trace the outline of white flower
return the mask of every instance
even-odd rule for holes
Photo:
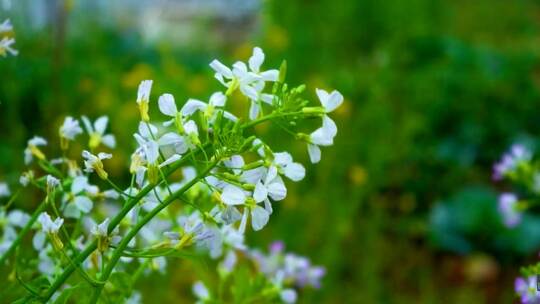
[[[179,154],[183,154],[189,149],[188,142],[184,137],[174,132],[170,132],[163,134],[158,140],[158,142],[159,146],[164,147],[168,146],[173,148],[176,153]]]
[[[221,199],[225,204],[230,205],[241,205],[245,202],[247,197],[243,190],[239,187],[232,185],[229,185],[225,186],[221,194]]]
[[[296,303],[297,298],[297,294],[295,290],[293,289],[284,289],[280,291],[280,298],[286,303]]]
[[[239,87],[243,94],[247,96],[258,96],[257,90],[253,86],[258,82],[273,81],[277,81],[279,76],[279,70],[260,71],[260,67],[264,60],[264,54],[260,48],[256,47],[253,50],[253,54],[249,60],[249,70],[245,63],[239,61],[234,64],[232,70],[217,60],[213,60],[210,64],[210,67],[215,70],[215,78],[228,88],[227,95]]]
[[[39,256],[38,254],[39,260],[38,269],[40,273],[46,276],[50,279],[52,279],[54,274],[57,269],[56,268],[55,261],[49,256],[49,252],[51,247],[46,248],[48,249],[40,250],[39,252]]]
[[[50,234],[57,234],[64,221],[64,219],[60,218],[61,217],[55,219],[53,222],[51,218],[46,212],[44,212],[39,215],[38,220],[42,227],[42,231],[45,233]]]
[[[279,71],[275,69],[270,70],[266,71],[260,71],[260,68],[263,62],[264,62],[265,56],[261,48],[257,47],[254,47],[252,56],[249,59],[248,64],[249,62],[249,67],[253,73],[261,76],[262,80],[274,82],[278,80],[279,76]]]
[[[275,97],[275,96],[271,94],[263,93],[262,92],[264,88],[264,82],[260,81],[251,86],[247,86],[241,87],[242,92],[250,99],[249,119],[253,120],[258,117],[260,111],[260,107],[259,100],[271,106]]]
[[[236,265],[237,261],[237,257],[234,251],[235,250],[229,250],[225,256],[225,257],[222,262],[222,263],[219,264],[219,268],[223,273],[228,274],[232,272],[235,265]]]
[[[88,177],[81,175],[75,177],[72,182],[70,192],[65,194],[63,198],[63,202],[67,204],[63,212],[65,217],[74,218],[80,218],[81,213],[88,213],[92,210],[93,206],[93,201],[83,192],[94,193],[99,191],[96,186],[91,186],[88,182]]]
[[[337,133],[337,129],[334,122],[327,116],[323,116],[323,126],[313,132],[309,135],[308,144],[308,152],[312,163],[318,163],[321,157],[321,153],[320,146],[331,146],[333,143],[333,139]]]
[[[56,188],[60,185],[60,180],[51,175],[47,175],[46,177],[47,191],[50,192]]]
[[[44,138],[37,136],[32,137],[27,143],[27,146],[25,150],[24,149],[25,163],[27,165],[31,163],[34,157],[38,158],[39,160],[43,160],[45,159],[45,155],[43,153],[38,147],[47,145],[47,141]]]
[[[94,123],[93,126],[90,121],[86,116],[82,116],[82,120],[85,127],[90,137],[89,144],[90,148],[93,149],[97,148],[102,142],[106,146],[110,148],[115,148],[116,142],[114,135],[110,134],[104,134],[107,127],[108,121],[108,116],[103,116],[99,117]]]
[[[11,32],[13,29],[13,27],[11,23],[10,19],[5,19],[0,25],[0,33],[2,33]]]
[[[102,223],[94,225],[91,230],[91,234],[97,237],[106,237],[108,234],[108,230],[109,222],[110,222],[109,218],[106,218]]]
[[[224,117],[232,121],[236,121],[239,119],[229,112],[222,110],[226,102],[226,97],[223,93],[219,92],[214,92],[211,96],[208,103],[195,99],[190,98],[182,108],[181,112],[183,116],[187,116],[191,115],[197,111],[203,112],[205,116],[209,121],[210,123],[214,122],[217,116],[218,111],[222,112]]]
[[[142,151],[146,161],[151,164],[153,164],[158,161],[159,155],[159,143],[152,138],[152,134],[156,134],[157,130],[158,129],[151,125],[149,125],[151,131],[148,131],[145,123],[141,122],[139,126],[139,133],[134,134],[135,139],[139,145],[139,147]]]
[[[118,226],[109,234],[108,230],[110,221],[107,217],[102,223],[98,224],[94,222],[90,217],[85,224],[90,227],[90,232],[97,240],[97,247],[99,251],[103,253],[108,249],[110,244],[117,244],[121,241],[121,237],[118,233]],[[133,246],[135,239],[132,239],[128,245],[129,246]]]
[[[253,230],[258,231],[262,229],[268,222],[269,220],[270,212],[266,209],[258,205],[254,206],[256,207],[248,208],[250,209],[251,217],[251,223]]]
[[[210,294],[208,290],[204,284],[200,281],[197,282],[193,284],[192,290],[197,299],[197,303],[204,303],[211,300]]]
[[[305,176],[305,169],[300,163],[294,162],[292,156],[287,152],[279,152],[273,154],[274,158],[274,164],[283,172],[280,172],[290,179],[296,182],[302,180]]]
[[[95,171],[99,176],[99,177],[103,179],[107,179],[108,175],[103,168],[103,165],[102,160],[112,158],[112,155],[107,153],[100,153],[96,156],[85,150],[82,153],[82,155],[85,160],[84,162],[85,166],[85,171],[90,173]]]
[[[137,96],[137,101],[135,101],[139,104],[147,102],[148,104],[149,100],[150,94],[153,81],[151,80],[144,80],[139,84]]]
[[[274,286],[278,289],[280,293],[280,297],[284,303],[295,303],[297,299],[297,294],[295,290],[290,288],[284,288],[283,286],[283,282],[285,278],[285,276],[284,271],[280,270],[278,270],[272,280],[274,284]]]
[[[153,139],[153,134],[157,134],[157,129],[155,126],[141,122],[139,125],[139,133],[133,134],[138,143],[139,147],[132,156],[132,162],[130,167],[130,171],[136,174],[136,180],[139,186],[142,186],[145,174],[147,174],[149,178],[152,182],[156,182],[158,177],[156,174],[158,169],[171,164],[182,157],[178,154],[174,154],[159,164],[160,151],[159,148],[161,143],[162,145],[175,144],[174,139],[167,138],[167,140],[158,139],[158,141]],[[175,133],[167,133],[171,135]]]
[[[329,113],[333,111],[342,104],[343,101],[343,97],[341,93],[336,90],[335,90],[330,93],[324,90],[320,89],[316,89],[316,93],[321,103],[324,108],[326,113]]]
[[[148,114],[149,106],[148,107],[149,101],[150,93],[152,85],[152,80],[145,80],[140,83],[138,90],[137,103],[138,104],[141,117],[141,120],[145,122],[149,122],[150,119]]]
[[[271,167],[268,171],[265,179],[263,184],[260,180],[256,185],[253,196],[256,202],[260,202],[265,201],[269,197],[276,201],[282,200],[286,197],[287,191],[282,179],[278,176],[277,172],[277,168]]]
[[[4,57],[6,57],[8,53],[9,53],[14,56],[18,55],[18,51],[13,48],[13,44],[15,43],[15,39],[13,38],[4,37],[1,41],[0,39],[0,55]]]
[[[160,112],[167,116],[168,116],[173,118],[163,123],[164,126],[168,126],[173,124],[174,123],[176,119],[181,119],[182,117],[177,115],[181,114],[177,108],[173,95],[167,93],[162,95],[161,95],[158,100],[158,104]]]
[[[165,236],[171,240],[173,245],[179,247],[188,246],[194,243],[199,247],[212,250],[212,248],[215,244],[220,243],[219,238],[219,230],[209,227],[207,227],[203,221],[199,212],[195,211],[190,216],[179,216],[178,223],[181,229],[181,232],[164,232]]]
[[[25,172],[21,175],[19,179],[19,183],[24,187],[26,187],[34,178],[34,174],[32,170],[28,170],[30,171]]]
[[[0,226],[2,226],[3,234],[0,240],[0,255],[4,253],[11,245],[17,237],[17,233],[16,228],[21,228],[25,226],[28,222],[30,220],[30,216],[22,211],[18,210],[13,210],[8,213],[3,209],[0,209]]]
[[[0,197],[9,197],[11,194],[8,184],[4,182],[1,182],[0,185]]]
[[[200,143],[199,134],[197,124],[192,120],[188,120],[183,126],[185,132],[187,136],[186,140],[186,144],[189,149],[195,149]]]
[[[323,126],[310,134],[308,140],[308,152],[312,163],[317,163],[320,161],[321,153],[320,146],[329,146],[333,144],[333,140],[337,133],[337,127],[333,120],[327,115],[323,115]],[[316,92],[319,99],[326,113],[327,114],[333,111],[343,103],[343,96],[339,92],[335,90],[329,93],[321,89],[317,89]]]
[[[167,265],[167,259],[163,256],[159,256],[159,257],[151,259],[150,268],[151,270],[159,272],[162,274],[165,274]]]
[[[67,117],[66,117],[63,124],[60,128],[59,132],[60,132],[61,137],[65,138],[69,140],[74,140],[76,136],[82,133],[83,131],[79,124],[79,121],[69,116]]]

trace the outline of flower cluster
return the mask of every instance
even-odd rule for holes
[[[502,222],[507,228],[512,229],[520,225],[524,217],[524,213],[536,206],[538,202],[537,198],[540,193],[540,167],[533,157],[533,152],[525,146],[520,144],[514,144],[510,148],[493,167],[493,178],[498,181],[504,179],[511,181],[514,184],[517,191],[513,192],[504,192],[499,195],[498,202],[498,211],[502,218]],[[521,304],[529,304],[540,303],[540,293],[538,290],[537,279],[540,272],[540,263],[521,268],[523,276],[515,279],[515,292],[519,296]]]
[[[493,179],[498,181],[505,178],[519,185],[528,190],[529,194],[534,195],[540,192],[540,170],[533,161],[533,154],[528,148],[520,144],[515,144],[510,147],[509,151],[502,156],[501,160],[494,164],[493,169]],[[527,198],[528,193],[523,193],[524,198],[520,199],[516,193],[506,192],[499,195],[498,210],[502,217],[504,225],[510,228],[517,226],[521,222],[522,214],[528,207],[530,202]]]
[[[9,54],[15,56],[18,54],[18,51],[14,49],[15,40],[12,36],[13,31],[13,27],[10,19],[5,19],[0,25],[0,33],[1,37],[0,44],[0,56],[5,57]]]
[[[264,52],[256,46],[247,64],[239,61],[229,67],[215,59],[210,64],[216,78],[225,88],[224,92],[214,92],[205,100],[190,98],[179,105],[172,94],[164,93],[154,102],[152,96],[152,80],[143,80],[139,86],[136,101],[141,120],[133,137],[134,147],[129,168],[132,183],[122,187],[113,182],[107,167],[116,145],[115,136],[107,132],[109,119],[104,115],[93,122],[85,116],[78,119],[68,115],[58,129],[61,157],[49,157],[49,142],[38,135],[30,139],[24,152],[25,163],[31,167],[21,175],[20,184],[24,187],[33,186],[45,192],[45,200],[29,215],[17,210],[2,209],[4,232],[0,245],[0,262],[7,261],[27,232],[34,231],[33,246],[37,252],[37,271],[49,280],[51,286],[38,298],[46,300],[63,295],[72,273],[76,271],[94,287],[91,301],[96,302],[106,293],[108,298],[118,296],[118,301],[140,299],[140,293],[118,289],[104,290],[102,282],[107,282],[114,275],[140,266],[138,273],[165,272],[168,258],[174,256],[207,255],[215,262],[221,278],[226,278],[241,260],[254,262],[269,289],[258,296],[270,299],[276,296],[284,302],[291,303],[297,299],[295,288],[319,287],[325,269],[312,266],[308,259],[292,254],[285,254],[280,243],[274,244],[269,255],[252,250],[244,243],[244,235],[250,230],[259,231],[269,224],[275,206],[287,197],[287,182],[300,182],[306,175],[306,168],[287,151],[275,151],[264,139],[255,133],[253,127],[264,122],[274,122],[288,134],[307,145],[309,158],[313,164],[321,160],[321,147],[332,146],[338,127],[328,115],[343,103],[343,96],[337,91],[315,90],[320,105],[309,106],[309,101],[302,97],[306,86],[290,87],[285,83],[285,63],[279,69],[263,70]],[[213,300],[225,302],[203,284],[194,285],[194,291],[201,302]],[[321,126],[312,132],[297,131],[300,120],[320,119]],[[240,115],[229,112],[231,102],[249,102],[248,115]],[[87,144],[80,150],[71,143],[85,134]],[[10,196],[7,186],[0,186],[0,196]],[[163,115],[157,120],[149,115],[154,109]],[[166,208],[175,202],[177,208]]]

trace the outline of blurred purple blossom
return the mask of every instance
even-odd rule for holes
[[[517,205],[518,199],[516,195],[512,193],[503,193],[499,196],[498,205],[498,209],[500,214],[502,215],[505,226],[511,228],[517,226],[521,221],[522,214],[517,209]]]
[[[493,169],[493,176],[492,176],[494,180],[501,180],[506,174],[515,170],[520,162],[526,162],[532,159],[532,155],[531,151],[524,146],[520,144],[515,144],[511,146],[510,150],[505,153],[502,157],[500,161],[494,164]]]
[[[536,304],[540,303],[540,292],[537,288],[537,276],[532,275],[527,278],[518,277],[515,281],[515,291],[519,296],[522,304]]]

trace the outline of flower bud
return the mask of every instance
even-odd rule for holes
[[[145,122],[149,122],[150,120],[148,112],[149,108],[148,103],[149,102],[143,101],[140,103],[139,104],[139,108],[141,119],[141,120]]]
[[[150,184],[154,185],[158,183],[159,181],[159,168],[155,165],[149,165],[148,167],[147,174],[148,180]]]
[[[49,234],[50,239],[54,249],[57,251],[61,251],[62,250],[64,245],[63,244],[57,233],[53,233]]]

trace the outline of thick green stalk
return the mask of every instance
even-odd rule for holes
[[[17,236],[17,237],[13,242],[8,249],[0,258],[0,265],[2,265],[21,242],[24,237],[30,230],[32,226],[36,221],[40,214],[45,210],[47,203],[47,199],[44,199],[36,209],[32,215],[28,222],[23,228]]]
[[[201,179],[206,177],[209,172],[217,165],[218,161],[215,161],[210,165],[197,176],[171,195],[160,204],[143,217],[128,233],[121,241],[114,251],[111,259],[102,273],[99,280],[102,282],[106,282],[114,269],[124,250],[128,245],[132,238],[136,236],[139,231],[152,219],[160,212],[178,198]],[[93,299],[89,303],[96,303],[100,295],[104,284],[94,289]]]

